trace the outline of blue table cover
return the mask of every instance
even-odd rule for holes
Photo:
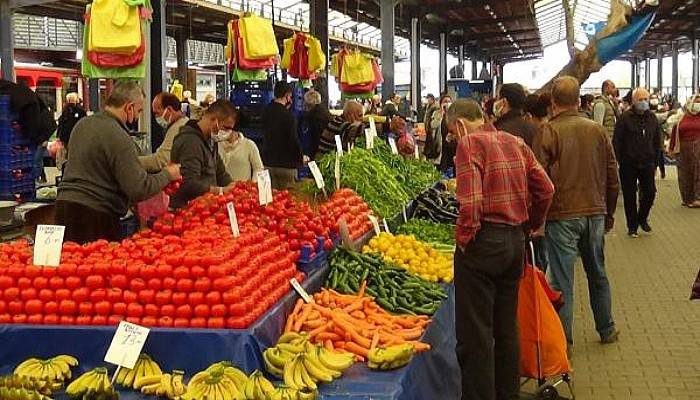
[[[319,398],[324,400],[367,399],[387,400],[392,399],[410,400],[445,399],[458,399],[460,390],[460,372],[455,353],[454,300],[454,286],[448,286],[448,298],[434,316],[422,340],[431,344],[431,350],[417,355],[407,367],[393,371],[371,371],[363,364],[357,364],[346,371],[340,379],[321,386]],[[153,328],[144,347],[144,352],[152,355],[164,371],[184,369],[188,377],[216,361],[230,360],[248,374],[257,369],[263,370],[262,351],[275,343],[298,296],[295,292],[290,292],[262,318],[247,330],[175,329]],[[80,360],[80,365],[73,375],[104,364],[102,360],[116,328],[12,325],[0,325],[0,375],[10,373],[18,363],[30,357],[46,358],[59,354],[72,354]],[[312,294],[319,290],[328,272],[327,265],[309,275],[303,286]],[[126,400],[151,398],[132,391],[121,391],[121,398]],[[55,399],[66,399],[66,395],[58,394]]]

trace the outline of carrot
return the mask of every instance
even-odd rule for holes
[[[334,332],[328,331],[324,331],[326,332],[321,332],[316,335],[316,340],[319,341],[339,341],[343,339],[344,338]]]
[[[360,298],[349,305],[343,308],[344,311],[348,313],[352,313],[353,311],[357,311],[362,309],[363,308],[364,300]]]
[[[355,318],[357,318],[361,320],[366,320],[366,314],[363,312],[359,310],[354,310],[350,315]]]
[[[330,292],[324,289],[322,298],[323,304],[329,304],[330,302]]]
[[[374,334],[373,335],[370,347],[370,349],[373,349],[377,347],[379,343],[379,330],[375,330]]]
[[[320,318],[321,316],[320,312],[317,311],[312,309],[308,317],[309,320],[315,320]]]
[[[368,357],[369,349],[360,345],[360,344],[350,341],[352,342],[346,342],[345,345],[345,350],[347,350],[357,355],[359,355],[366,358]]]
[[[326,321],[325,321],[321,319],[309,320],[311,319],[304,321],[305,322],[301,325],[305,328],[309,329],[313,329],[317,328],[326,324]]]
[[[315,338],[319,333],[326,332],[331,327],[331,323],[330,322],[322,325],[309,332],[309,336],[312,338]]]
[[[408,342],[414,345],[415,350],[420,352],[423,351],[427,351],[431,349],[431,347],[429,343],[419,342],[421,341],[411,341],[413,342]]]
[[[404,330],[406,329],[397,331],[398,336],[399,336],[407,340],[412,340],[419,339],[423,332],[422,328],[412,328],[414,329]]]
[[[293,309],[286,322],[284,332],[288,332],[292,329],[295,318],[301,308],[303,304],[303,300],[302,299],[298,299]]]
[[[365,293],[367,283],[364,279],[361,283],[357,296],[359,298],[363,298]]]
[[[312,307],[320,313],[323,317],[329,318],[332,316],[332,312],[329,308],[313,303],[315,304],[311,304]]]
[[[305,305],[302,309],[298,319],[295,321],[294,326],[294,330],[298,332],[301,330],[301,327],[308,317],[312,308],[311,306]]]
[[[352,339],[352,341],[366,348],[369,348],[371,341],[358,333],[352,326],[338,318],[334,317],[333,322],[346,332]]]
[[[336,350],[340,349],[343,350],[345,349],[345,346],[347,342],[343,341],[337,341],[333,343]]]

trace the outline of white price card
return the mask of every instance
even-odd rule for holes
[[[402,209],[402,214],[404,222],[407,222],[407,212],[405,204]]]
[[[239,237],[240,235],[239,225],[238,224],[237,217],[234,205],[232,202],[228,202],[227,205],[227,209],[230,222],[231,230],[234,237],[235,238]]]
[[[343,154],[343,150],[342,141],[340,135],[335,135],[335,141],[337,154],[338,154],[342,157],[344,153]]]
[[[420,157],[419,153],[419,149],[417,145],[418,144],[414,145],[414,155],[415,159],[419,159]]]
[[[49,266],[56,267],[60,265],[62,247],[65,230],[65,226],[53,225],[38,225],[37,227],[34,248],[33,261],[34,265]]]
[[[300,284],[296,279],[297,278],[291,278],[290,282],[292,286],[302,298],[306,303],[314,303],[313,299]]]
[[[374,136],[371,131],[370,129],[365,129],[365,139],[366,147],[367,149],[371,149],[375,146],[373,146]]]
[[[385,231],[385,232],[390,233],[391,233],[389,229],[389,228],[386,218],[383,219],[383,224]]]
[[[336,153],[335,164],[334,169],[334,173],[336,186],[336,190],[340,189],[340,158],[339,154]]]
[[[268,204],[272,202],[272,195],[271,180],[269,170],[264,170],[256,172],[256,178],[259,194],[259,204],[264,205]]]
[[[316,185],[318,189],[323,189],[325,186],[325,182],[322,174],[316,162],[315,161],[311,161],[307,164],[314,178]]]
[[[376,137],[378,136],[374,116],[370,116],[369,119],[369,129],[372,136],[372,137]]]
[[[379,235],[381,231],[380,232],[380,227],[378,221],[378,220],[375,216],[371,215],[368,215],[368,218],[371,222],[373,226],[374,231],[376,235]]]
[[[124,321],[120,322],[105,356],[104,361],[118,366],[132,369],[136,363],[150,331],[149,329],[141,326]]]
[[[398,154],[398,150],[395,139],[391,137],[388,138],[388,139],[391,150],[393,154]]]

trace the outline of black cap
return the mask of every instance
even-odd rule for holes
[[[511,108],[520,109],[524,108],[526,96],[525,90],[522,85],[515,83],[509,83],[501,86],[499,93],[500,97],[506,99],[510,105]]]
[[[427,94],[426,98],[433,99],[434,101],[435,97],[432,93],[428,93],[430,94]]]

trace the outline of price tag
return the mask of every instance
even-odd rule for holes
[[[230,222],[231,230],[234,237],[235,238],[239,237],[240,235],[239,225],[238,225],[236,212],[234,206],[232,202],[228,202],[227,205],[227,209]]]
[[[417,145],[415,145],[414,148],[414,153],[415,159],[419,159],[420,157],[419,153],[419,149]]]
[[[369,129],[372,136],[372,137],[376,137],[378,136],[374,116],[370,116],[369,119]]]
[[[406,224],[407,221],[407,215],[406,206],[404,205],[402,209],[402,213],[403,219]]]
[[[344,153],[343,152],[343,148],[341,139],[340,135],[335,135],[335,141],[337,153],[338,154],[342,157]]]
[[[311,161],[307,164],[313,176],[316,183],[317,188],[322,190],[325,186],[325,184],[324,179],[320,170],[318,166],[315,161]]]
[[[393,154],[398,154],[398,150],[395,139],[391,137],[388,138],[388,139],[391,150]]]
[[[336,190],[340,189],[340,156],[337,152],[336,154],[335,165],[334,169],[334,173],[336,186]]]
[[[381,231],[380,230],[379,224],[377,219],[376,217],[372,215],[368,215],[368,219],[370,220],[372,224],[376,235],[379,235]]]
[[[374,136],[370,129],[365,129],[365,139],[366,147],[367,149],[371,149],[375,146],[373,146]]]
[[[105,356],[104,361],[112,364],[131,369],[136,363],[141,352],[150,330],[144,327],[121,320]]]
[[[389,228],[386,218],[384,218],[383,221],[383,225],[385,229],[385,232],[390,233],[391,233],[389,229]]]
[[[264,205],[268,204],[272,202],[272,195],[271,180],[269,170],[264,170],[256,172],[256,177],[259,195],[259,204]]]
[[[34,265],[58,267],[60,263],[62,247],[65,230],[65,226],[53,225],[38,225],[37,227],[34,248],[33,261]]]
[[[290,282],[292,286],[302,298],[306,303],[314,303],[313,299],[305,290],[295,278],[291,278]]]

